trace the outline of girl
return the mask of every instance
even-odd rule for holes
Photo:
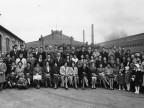
[[[124,75],[122,70],[120,68],[119,73],[117,76],[117,81],[119,85],[119,89],[120,91],[122,87],[123,90],[125,90],[124,87]]]

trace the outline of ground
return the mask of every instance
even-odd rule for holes
[[[112,91],[110,90],[106,90],[102,88],[98,88],[95,90],[88,89],[84,90],[78,89],[80,90],[76,90],[72,88],[71,88],[68,90],[66,90],[62,88],[55,90],[51,88],[43,88],[39,89],[31,88],[27,90],[7,89],[6,89],[0,92],[0,108],[144,108],[144,94],[135,94],[132,92],[120,91],[116,90]]]

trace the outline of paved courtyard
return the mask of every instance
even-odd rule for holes
[[[135,94],[131,92],[121,91],[116,90],[112,91],[103,89],[102,88],[98,88],[95,90],[88,89],[84,90],[78,89],[80,90],[76,90],[72,88],[71,88],[68,90],[67,90],[60,88],[56,90],[55,90],[51,88],[43,88],[39,89],[31,88],[27,90],[7,89],[0,92],[0,108],[144,108],[144,94]]]

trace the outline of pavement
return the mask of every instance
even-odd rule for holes
[[[85,90],[80,89],[78,90],[71,88],[68,90],[62,89],[64,88],[59,88],[56,90],[55,90],[51,88],[43,88],[39,89],[31,88],[26,90],[10,89],[6,89],[2,91],[0,91],[0,108],[144,108],[144,94],[135,94],[132,92],[123,91],[115,90],[106,90],[102,88],[98,88],[95,90],[88,88]]]

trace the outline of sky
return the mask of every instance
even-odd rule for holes
[[[22,39],[26,42],[37,41],[41,35],[44,36],[51,34],[51,30],[62,30],[64,35],[73,36],[75,40],[79,41],[83,41],[83,30],[85,30],[85,40],[91,43],[91,24],[94,24],[94,43],[98,43],[118,38],[138,34],[144,32],[144,16],[143,12],[144,8],[144,0],[0,0],[0,24],[9,30]]]

